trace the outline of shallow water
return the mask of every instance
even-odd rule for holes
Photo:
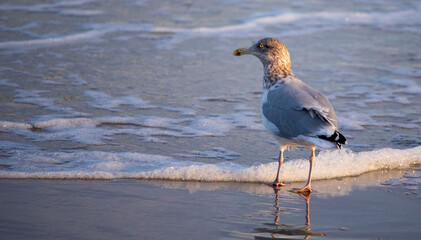
[[[356,175],[369,171],[396,168],[407,169],[421,163],[421,139],[419,132],[421,121],[421,91],[420,80],[421,4],[414,2],[377,1],[369,3],[356,1],[349,5],[301,1],[288,2],[222,1],[214,5],[206,1],[164,2],[145,1],[111,2],[83,0],[79,1],[53,1],[21,3],[4,0],[0,5],[0,60],[0,116],[0,178],[114,179],[123,178],[257,182],[273,180],[276,170],[277,144],[261,125],[260,112],[262,67],[256,58],[248,57],[235,58],[231,54],[235,48],[248,46],[254,41],[266,36],[279,37],[288,47],[292,57],[293,70],[297,76],[326,95],[335,107],[340,130],[348,139],[347,149],[340,151],[321,151],[316,160],[314,179],[327,179]],[[286,182],[305,181],[309,150],[299,149],[287,152],[282,177]],[[390,185],[415,186],[412,192],[418,193],[420,175],[404,175],[383,182]]]
[[[281,190],[275,193],[272,187],[263,184],[222,182],[218,183],[183,181],[151,181],[121,180],[103,181],[0,180],[1,200],[0,233],[3,238],[20,239],[32,239],[36,238],[49,239],[90,239],[94,238],[109,239],[121,238],[128,239],[299,239],[415,239],[420,235],[419,220],[419,202],[417,198],[403,196],[400,188],[379,187],[372,182],[381,182],[388,178],[402,175],[404,171],[383,171],[381,175],[375,172],[364,174],[358,177],[320,181],[314,181],[314,187],[318,189],[308,197],[301,196],[292,192]],[[302,183],[297,183],[293,186],[298,187]]]

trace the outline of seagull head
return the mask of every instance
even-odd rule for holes
[[[263,64],[265,68],[269,66],[275,66],[285,71],[291,71],[291,65],[290,56],[288,50],[284,44],[280,40],[273,38],[263,38],[258,41],[254,44],[248,48],[240,48],[236,49],[233,53],[234,56],[240,56],[244,55],[249,54],[253,55],[260,59]]]

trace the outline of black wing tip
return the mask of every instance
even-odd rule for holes
[[[345,137],[339,132],[335,130],[334,134],[328,137],[324,135],[318,135],[317,137],[328,141],[333,142],[337,145],[337,148],[341,149],[343,144],[344,145],[345,145],[347,141]]]

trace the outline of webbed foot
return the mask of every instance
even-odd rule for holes
[[[307,186],[302,187],[304,188],[298,189],[293,190],[293,192],[298,193],[311,193],[312,191],[311,186],[309,185],[305,185]]]

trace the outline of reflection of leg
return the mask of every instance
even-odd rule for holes
[[[275,215],[274,224],[278,230],[279,227],[278,224],[280,217],[281,210],[279,206],[279,194],[280,190],[278,188],[274,188],[275,192],[275,203],[274,205],[276,210],[274,215]]]
[[[306,205],[306,226],[310,226],[310,202],[311,194],[313,193],[309,192],[297,192],[298,195],[304,198]]]
[[[283,161],[284,160],[283,155],[284,148],[281,145],[280,149],[279,158],[279,162],[277,174],[275,181],[273,182],[273,186],[279,187],[284,186],[284,184],[280,182],[280,172]]]
[[[302,188],[293,192],[311,192],[311,178],[313,165],[315,158],[315,147],[311,148],[312,152],[310,159],[309,157],[310,165],[309,174],[307,184]]]
[[[309,205],[310,197],[306,198],[306,225],[309,226],[310,226],[310,209]]]
[[[297,239],[295,238],[289,238],[292,236],[304,236],[304,239],[308,239],[312,236],[326,236],[324,233],[311,231],[310,220],[310,202],[311,192],[302,192],[296,193],[305,199],[306,207],[306,222],[305,226],[299,227],[295,227],[294,225],[279,223],[279,221],[283,221],[280,219],[281,209],[279,204],[282,204],[282,199],[281,201],[279,195],[281,190],[277,188],[273,188],[275,195],[275,210],[272,214],[276,216],[275,217],[274,223],[264,223],[264,227],[254,229],[254,233],[259,233],[270,234],[272,238],[271,239]],[[270,239],[270,238],[263,237],[259,236],[255,236],[255,239]],[[281,237],[277,237],[278,235],[282,235]]]

